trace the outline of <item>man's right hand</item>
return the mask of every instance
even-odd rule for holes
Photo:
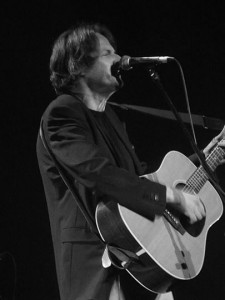
[[[201,200],[197,195],[191,194],[184,192],[168,187],[167,188],[167,203],[169,204],[175,209],[186,216],[191,224],[195,223],[196,221],[200,221],[201,219],[205,217],[206,214],[204,206]]]

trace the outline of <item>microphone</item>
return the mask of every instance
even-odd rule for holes
[[[119,62],[115,63],[113,66],[113,72],[117,73],[118,72],[121,70],[127,71],[128,70],[132,68],[132,66],[140,64],[153,65],[157,65],[162,63],[166,63],[170,61],[174,60],[174,57],[164,56],[146,57],[134,57],[126,56],[126,55],[122,57]]]

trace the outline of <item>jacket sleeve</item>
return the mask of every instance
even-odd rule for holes
[[[87,121],[85,114],[80,107],[73,109],[64,105],[53,106],[44,117],[43,127],[45,136],[54,155],[63,170],[73,184],[77,181],[91,191],[94,199],[98,201],[102,199],[115,201],[124,206],[150,219],[154,218],[155,214],[161,215],[165,208],[166,190],[165,186],[151,181],[145,178],[140,178],[139,176],[131,174],[126,170],[118,167],[114,165],[100,147],[94,142],[93,133]]]

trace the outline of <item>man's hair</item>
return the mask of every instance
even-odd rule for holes
[[[53,86],[57,94],[61,94],[65,92],[70,90],[71,86],[77,81],[84,67],[89,67],[94,63],[95,58],[91,57],[90,54],[92,52],[96,49],[98,40],[96,34],[96,32],[106,37],[111,45],[116,48],[115,40],[112,34],[105,26],[98,24],[81,24],[62,33],[56,40],[53,45],[52,52],[50,60],[50,79]]]

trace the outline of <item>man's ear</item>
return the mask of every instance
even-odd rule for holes
[[[80,71],[79,76],[81,77],[85,77],[87,69],[87,67],[86,66],[82,67],[82,69]]]
[[[82,71],[79,75],[79,77],[85,77],[85,73],[83,72]]]

